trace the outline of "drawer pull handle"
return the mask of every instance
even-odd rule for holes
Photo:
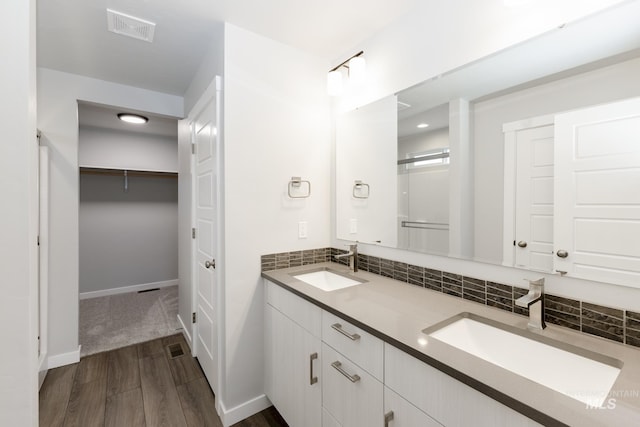
[[[342,367],[342,366],[341,362],[337,361],[335,361],[330,365],[334,368],[353,383],[360,381],[360,378],[358,374],[351,375],[345,371]]]
[[[313,375],[313,361],[319,358],[317,353],[312,353],[310,356],[309,364],[310,376],[310,385],[312,385],[318,382],[318,377]]]
[[[350,340],[355,341],[360,339],[360,335],[356,333],[352,334],[349,333],[342,329],[342,325],[338,323],[334,323],[336,324],[331,325],[332,328],[343,335],[349,338]]]
[[[390,422],[393,420],[394,420],[394,412],[392,411],[390,411],[384,415],[384,427],[389,427]]]

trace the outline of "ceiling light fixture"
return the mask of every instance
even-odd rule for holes
[[[128,113],[121,113],[117,115],[119,119],[128,123],[135,124],[143,124],[147,123],[149,119],[146,117],[141,115]]]
[[[327,78],[327,91],[330,96],[339,96],[342,92],[343,85],[342,80],[342,73],[340,69],[342,67],[346,68],[352,85],[361,85],[364,83],[366,70],[366,62],[363,56],[364,51],[360,51],[329,71]]]
[[[421,123],[417,125],[418,126],[416,127],[421,129],[429,127],[429,124],[425,123]]]

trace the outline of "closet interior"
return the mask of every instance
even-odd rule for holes
[[[142,124],[127,123],[119,119],[122,109],[79,102],[79,147],[78,158],[80,178],[79,229],[79,287],[81,356],[92,354],[172,334],[180,328],[177,321],[178,299],[178,179],[177,120],[137,112],[123,111],[143,115],[148,121]]]

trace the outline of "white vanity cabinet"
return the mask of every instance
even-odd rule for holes
[[[465,426],[488,427],[524,427],[541,426],[534,421],[449,376],[425,363],[390,345],[385,345],[384,359],[385,363],[385,385],[418,409],[439,423],[448,427]],[[398,409],[392,407],[385,402],[385,414],[389,411],[401,411],[405,404],[400,402]],[[396,425],[391,422],[388,427],[400,427],[401,423]]]
[[[431,427],[445,426],[531,427],[539,424],[412,356],[383,341],[370,333],[326,311],[266,279],[265,332],[265,390],[268,397],[289,425],[293,427]]]
[[[265,307],[265,382],[266,394],[290,426],[295,427],[320,427],[322,418],[321,371],[321,309],[276,285],[267,281],[267,303]]]

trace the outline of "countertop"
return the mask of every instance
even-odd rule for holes
[[[601,408],[589,408],[583,403],[439,341],[428,337],[422,330],[463,312],[471,313],[525,330],[529,319],[525,317],[377,275],[366,272],[354,273],[344,266],[336,263],[322,263],[263,272],[263,277],[320,307],[366,330],[374,335],[513,409],[545,425],[600,426],[625,426],[640,425],[640,349],[552,325],[537,334],[619,360],[624,364],[609,396]],[[323,268],[327,268],[368,282],[336,291],[324,292],[291,276]],[[552,364],[553,360],[539,360],[543,364]]]

